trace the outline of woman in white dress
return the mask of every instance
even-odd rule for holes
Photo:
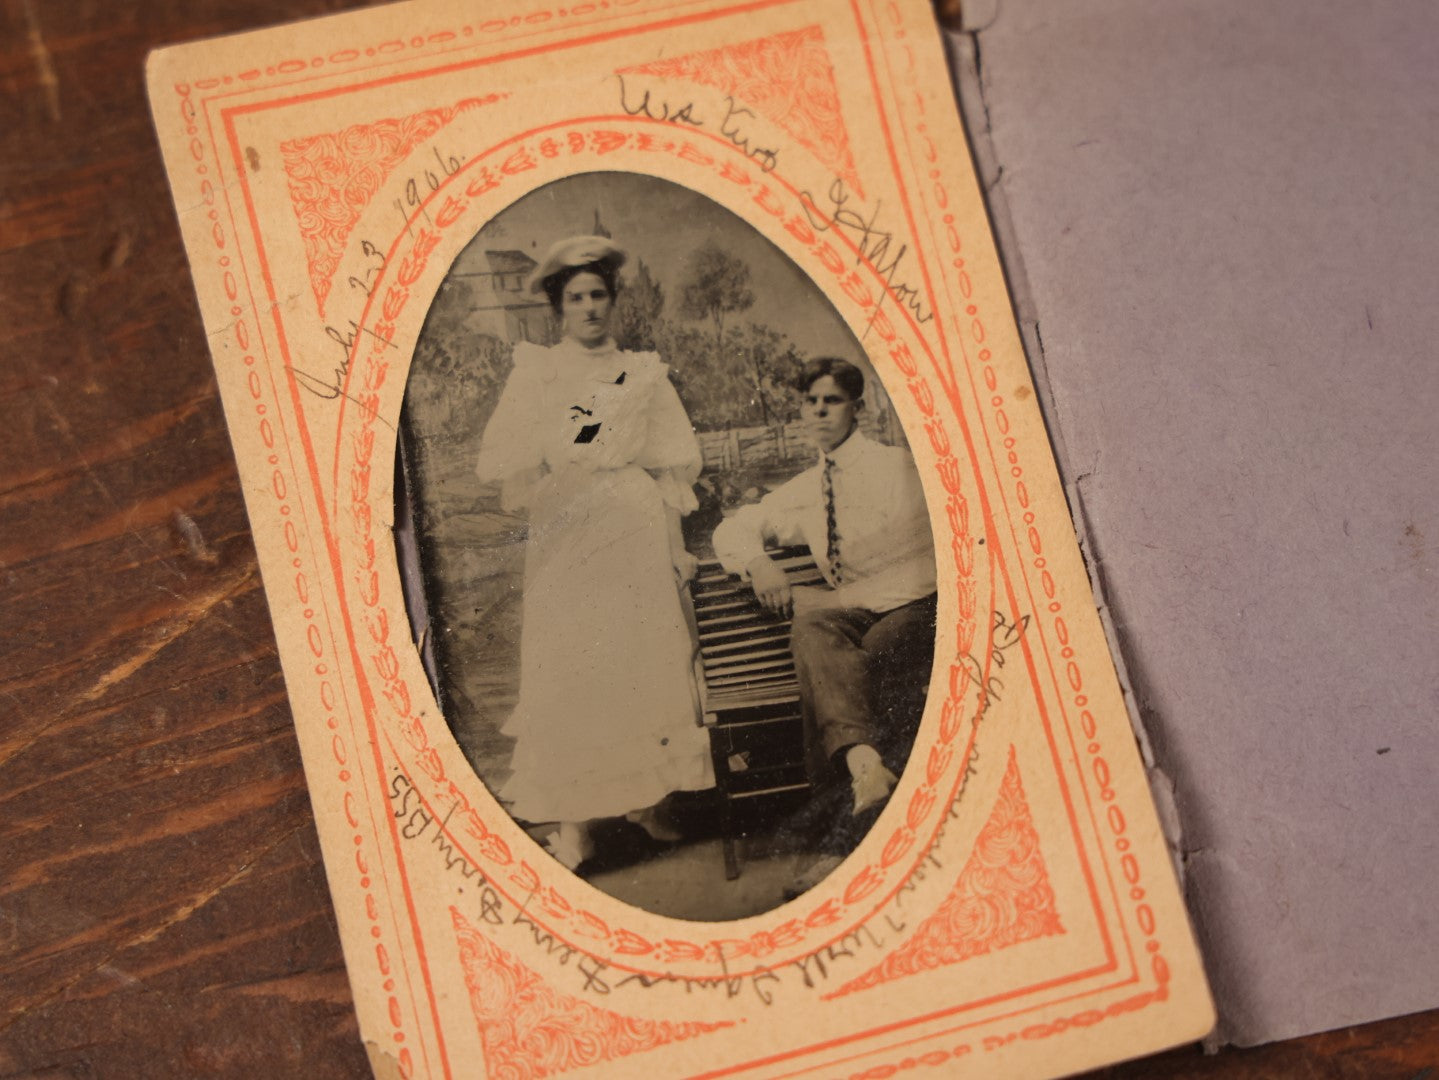
[[[556,243],[532,278],[531,289],[545,292],[561,321],[564,339],[552,348],[517,343],[511,373],[483,436],[477,472],[483,480],[500,482],[503,507],[528,514],[529,528],[525,561],[518,703],[502,730],[516,739],[511,777],[498,794],[516,818],[535,823],[556,822],[550,852],[572,870],[591,854],[590,821],[624,815],[660,840],[676,839],[655,811],[668,793],[713,786],[709,741],[698,721],[693,638],[679,594],[694,573],[695,561],[684,549],[679,518],[697,506],[692,487],[701,467],[700,448],[664,365],[655,354],[619,351],[609,331],[624,252],[603,237],[585,236]]]

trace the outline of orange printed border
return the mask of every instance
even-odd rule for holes
[[[400,1064],[407,1073],[418,1064],[450,1075],[435,998],[393,819],[383,793],[356,784],[349,757],[365,744],[343,682],[330,680],[326,643],[346,639],[363,713],[373,734],[375,698],[365,677],[346,595],[340,548],[329,516],[339,508],[327,505],[297,383],[285,375],[295,429],[293,433],[262,324],[247,314],[261,311],[244,257],[230,254],[229,235],[246,217],[261,260],[260,271],[274,322],[275,343],[286,368],[289,360],[281,311],[276,299],[233,125],[236,115],[375,86],[380,80],[225,107],[222,99],[256,88],[296,87],[314,79],[313,69],[342,64],[355,73],[379,70],[397,54],[435,56],[480,48],[479,39],[517,41],[543,32],[527,29],[552,21],[535,13],[513,17],[412,39],[338,51],[328,58],[281,61],[261,72],[257,69],[176,85],[176,95],[214,245],[212,273],[217,274],[235,322],[226,330],[242,353],[256,429],[267,450],[275,506],[295,576],[293,585],[305,622],[305,637],[314,660],[311,679],[287,675],[294,694],[312,694],[326,715],[337,778],[343,786],[343,813],[353,833],[356,880],[362,890]],[[912,33],[934,34],[933,26],[909,27],[899,6],[879,0],[852,0],[850,7],[860,38],[889,157],[911,234],[918,237],[923,223],[935,252],[948,252],[946,260],[928,261],[923,247],[915,251],[929,296],[962,296],[967,326],[955,310],[953,336],[937,322],[939,355],[927,357],[944,395],[954,409],[972,466],[979,470],[983,459],[962,409],[962,385],[980,408],[980,440],[995,478],[1008,473],[1009,483],[995,485],[1018,551],[1027,543],[1032,554],[1012,573],[997,545],[990,546],[1011,610],[1019,610],[1021,595],[1036,614],[1044,608],[1053,619],[1036,623],[1036,633],[1023,636],[1022,649],[1075,842],[1095,904],[1111,963],[983,1001],[961,1003],[926,1016],[722,1070],[715,1076],[893,1031],[998,1001],[1016,999],[1115,969],[1114,954],[1080,822],[1081,812],[1097,837],[1108,827],[1110,840],[1099,852],[1103,880],[1118,910],[1124,887],[1161,989],[1166,981],[1154,912],[1144,901],[1141,869],[1125,835],[1126,827],[1083,689],[1084,677],[1074,653],[1044,555],[1045,541],[1025,489],[1022,450],[1011,433],[986,341],[985,318],[972,300],[960,237],[947,210],[948,198],[924,117],[924,101],[906,36]],[[765,0],[726,8],[706,10],[473,59],[391,75],[393,81],[420,79],[448,71],[684,23],[721,18],[797,0]],[[643,0],[620,0],[557,10],[579,28],[618,18],[618,9],[636,8]],[[212,106],[219,112],[231,158],[229,165],[247,203],[238,215],[227,186],[214,181],[227,170],[216,134]],[[429,1061],[424,1039],[419,1040],[421,1059],[416,1061],[405,1043],[423,1013],[434,1023],[437,1061]],[[397,873],[394,880],[381,862],[366,853],[384,833],[376,817],[388,819]],[[1059,750],[1062,741],[1079,761],[1087,761],[1089,776],[1081,772],[1078,806],[1065,777]],[[1132,974],[1119,983],[1083,991],[1086,997],[1139,978],[1128,919],[1118,921]],[[899,126],[885,113],[885,101],[902,99],[916,104],[918,118]],[[923,412],[929,413],[933,403],[925,377],[900,367]],[[335,576],[334,611],[327,590],[311,590],[308,574],[325,567]],[[978,492],[986,532],[998,534],[986,483],[981,480]],[[1058,738],[1040,686],[1043,679],[1056,693],[1062,737]],[[313,509],[290,493],[291,484],[307,474],[316,497]],[[883,51],[865,21],[884,27],[896,48]],[[411,958],[425,975],[423,987],[404,984]],[[379,740],[370,739],[379,780],[386,776]],[[645,16],[694,6],[693,2],[642,8]],[[905,164],[916,177],[928,177],[932,187],[907,188]],[[1064,521],[1057,542],[1069,542],[1069,522]],[[372,366],[367,373],[372,383],[384,375]],[[1042,468],[1048,445],[1035,451]],[[1139,1007],[1164,997],[1156,990]],[[1016,1013],[1054,1004],[1051,998]],[[990,393],[986,412],[980,382]],[[323,547],[316,544],[314,525],[318,524]],[[965,532],[952,520],[957,539]],[[908,58],[908,64],[896,64],[896,55]],[[961,359],[957,371],[951,350]],[[389,909],[381,911],[379,893]],[[592,118],[612,122],[623,118]]]

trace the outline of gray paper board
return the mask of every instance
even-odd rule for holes
[[[1244,1046],[1439,1005],[1439,803],[1434,776],[1439,760],[1439,377],[1433,356],[1439,336],[1439,7],[1424,2],[1279,4],[1008,0],[967,8],[978,40],[955,43],[978,61],[980,162],[996,181],[1000,231],[1038,379],[1047,381],[1056,444],[1154,754],[1176,787],[1186,885],[1222,1013],[1221,1037]]]

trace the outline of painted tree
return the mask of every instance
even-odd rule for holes
[[[622,349],[633,351],[654,351],[657,347],[657,326],[665,301],[663,289],[653,278],[644,260],[638,260],[635,271],[618,295],[614,325],[616,341]]]
[[[742,354],[726,356],[725,316],[745,311],[755,303],[755,295],[750,286],[751,274],[748,264],[711,241],[706,241],[690,255],[688,273],[681,286],[680,313],[685,319],[708,319],[713,325],[717,358],[739,365],[751,366],[753,357]],[[768,405],[763,396],[758,396],[764,423],[770,422]],[[762,378],[762,372],[755,366],[751,373],[757,391]]]
[[[767,425],[782,425],[796,415],[799,395],[792,388],[805,360],[785,335],[768,327],[751,322],[742,327],[732,327],[726,334],[724,352],[738,372],[743,372],[749,390],[751,406],[759,406],[760,420]]]
[[[747,310],[755,303],[755,295],[750,287],[751,271],[744,261],[721,248],[712,241],[707,241],[692,253],[688,261],[688,273],[681,285],[679,314],[685,319],[708,319],[714,325],[716,345],[722,345],[724,338],[724,324],[726,316]]]

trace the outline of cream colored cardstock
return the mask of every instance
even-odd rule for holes
[[[774,0],[756,3],[601,0],[562,6],[441,2],[400,5],[161,51],[150,58],[149,85],[259,552],[362,1031],[380,1076],[717,1076],[1060,1075],[1200,1037],[1213,1013],[1030,381],[930,9],[916,0]],[[684,194],[611,214],[655,219],[615,239],[654,271],[673,311],[688,221],[665,222],[665,212],[696,198],[742,221],[818,297],[879,382],[870,397],[911,451],[930,510],[938,562],[938,632],[923,721],[898,785],[878,821],[836,871],[796,898],[720,922],[653,914],[565,870],[498,803],[452,729],[460,708],[427,674],[428,635],[444,633],[443,611],[415,638],[422,589],[407,589],[394,529],[402,408],[425,328],[445,285],[472,271],[502,292],[525,261],[490,260],[472,241],[505,233],[503,252],[537,252],[572,228],[567,195],[588,176]],[[828,350],[811,303],[757,295],[753,309],[806,355]],[[689,857],[685,890],[715,897],[759,879],[759,856],[730,883],[718,858]],[[449,658],[484,676],[514,642]],[[531,209],[543,188],[556,193],[552,229]],[[664,356],[685,399],[685,356]],[[451,357],[457,388],[476,358]]]

